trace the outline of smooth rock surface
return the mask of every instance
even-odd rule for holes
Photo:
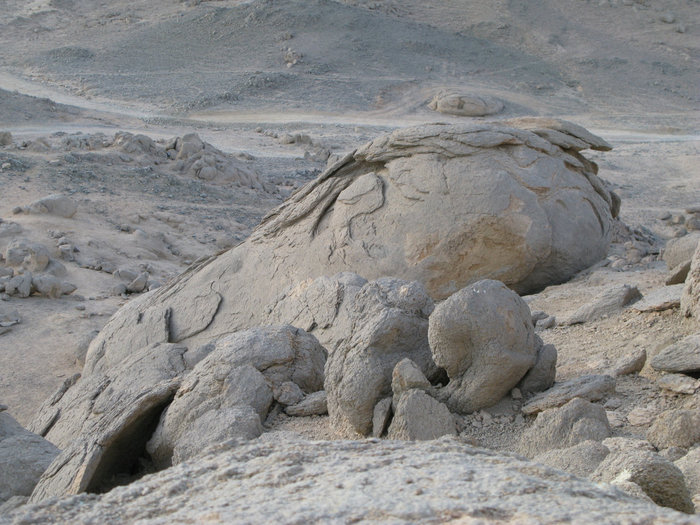
[[[456,427],[454,417],[446,406],[419,389],[411,389],[400,394],[394,401],[396,407],[393,419],[388,430],[388,439],[403,440],[431,440],[446,435],[456,435]]]
[[[304,397],[304,399],[297,404],[285,407],[285,412],[291,416],[301,417],[327,414],[327,396],[325,390],[320,390]]]
[[[588,322],[600,319],[614,314],[618,312],[624,307],[642,298],[642,296],[636,286],[625,285],[611,288],[606,290],[595,298],[589,303],[582,306],[578,309],[566,320],[566,324],[576,324]]]

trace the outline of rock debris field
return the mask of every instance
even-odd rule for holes
[[[642,0],[472,2],[328,0],[146,0],[97,3],[84,0],[8,0],[0,13],[0,524],[93,523],[700,523],[700,98],[700,6],[696,0],[670,0],[662,5]]]

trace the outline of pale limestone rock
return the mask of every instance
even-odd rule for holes
[[[429,440],[438,438],[445,435],[456,435],[456,427],[454,417],[447,407],[420,389],[412,389],[405,391],[398,396],[398,400],[393,400],[396,406],[394,416],[388,430],[388,439],[405,440]]]
[[[574,379],[560,383],[555,383],[553,387],[531,398],[522,408],[522,412],[527,415],[534,414],[546,409],[561,406],[573,399],[578,397],[591,401],[597,401],[602,399],[611,394],[615,391],[615,379],[607,375],[585,375]]]

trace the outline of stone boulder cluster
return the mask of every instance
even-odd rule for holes
[[[455,514],[487,519],[539,520],[515,510],[515,496],[582,485],[565,496],[563,506],[591,517],[582,500],[600,495],[602,506],[614,500],[621,520],[641,511],[651,523],[684,518],[638,498],[692,514],[691,488],[698,478],[656,451],[670,447],[691,448],[699,443],[697,414],[672,414],[649,431],[649,442],[615,438],[601,402],[616,391],[613,376],[588,375],[556,383],[557,348],[544,343],[535,330],[537,320],[519,294],[564,281],[605,255],[620,201],[596,175],[597,167],[579,153],[585,148],[610,149],[605,142],[572,123],[547,119],[526,119],[495,124],[433,125],[399,130],[375,140],[346,156],[268,215],[248,240],[227,252],[199,262],[174,281],[132,300],[119,310],[89,345],[82,374],[72,377],[45,403],[30,428],[37,442],[53,443],[55,458],[36,479],[25,515],[37,520],[52,508],[49,498],[115,489],[103,498],[152,498],[162,489],[196,507],[201,486],[222,487],[248,498],[240,480],[266,471],[275,487],[294,485],[319,505],[348,484],[374,487],[376,514],[316,513],[334,520],[373,518],[387,513],[382,494],[402,487],[391,486],[397,464],[405,477],[412,463],[396,456],[415,449],[441,482],[424,483],[419,472],[400,482],[427,498],[435,486],[451,494],[479,493],[488,504]],[[593,480],[613,483],[637,499],[519,459],[469,447],[456,436],[463,418],[503,402],[517,405],[520,417],[532,422],[517,446],[522,455]],[[314,443],[266,430],[266,421],[283,412],[291,417],[328,415],[328,424],[338,438],[372,438],[361,442]],[[212,167],[198,141],[182,138],[165,150],[199,173]],[[363,457],[322,465],[318,459],[347,457],[353,447],[362,449]],[[696,316],[697,294],[691,288],[687,310]],[[387,440],[436,440],[431,444],[397,444]],[[139,481],[133,481],[152,471],[163,471]],[[131,137],[140,149],[151,146]]]

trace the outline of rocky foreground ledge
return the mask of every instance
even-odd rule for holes
[[[0,518],[0,524],[69,523],[266,523],[349,523],[354,522],[429,523],[497,523],[700,524],[700,518],[679,513],[627,495],[609,485],[597,485],[519,457],[472,447],[454,437],[425,442],[404,442],[373,439],[362,441],[305,441],[286,433],[270,433],[260,440],[244,443],[233,440],[214,447],[201,456],[102,495],[83,494],[60,500],[54,499],[25,507]]]

